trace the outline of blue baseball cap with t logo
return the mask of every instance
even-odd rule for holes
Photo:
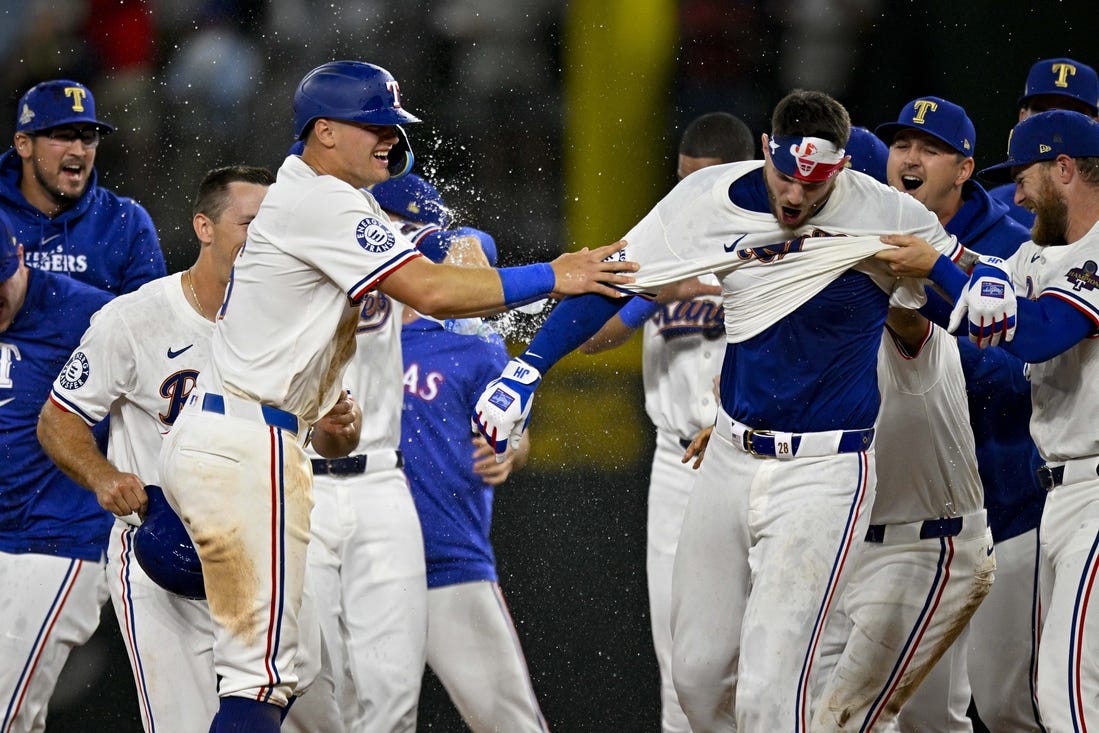
[[[1037,162],[1052,160],[1063,154],[1073,158],[1099,157],[1099,122],[1082,113],[1066,110],[1052,110],[1030,116],[1018,123],[1010,133],[1008,145],[1008,160],[979,171],[979,176],[992,182],[1011,182],[1013,168],[1026,166]]]
[[[82,123],[94,125],[103,133],[109,133],[115,131],[112,126],[96,118],[94,97],[89,89],[82,84],[69,80],[52,80],[37,84],[25,93],[19,102],[17,113],[16,132],[35,132],[62,126]]]
[[[1032,66],[1028,75],[1023,95],[1018,100],[1019,107],[1025,107],[1033,97],[1041,95],[1057,95],[1072,98],[1085,104],[1093,115],[1099,114],[1099,77],[1092,67],[1068,58],[1052,58],[1038,61]]]
[[[975,148],[975,127],[962,107],[939,97],[928,96],[918,98],[908,103],[901,111],[896,122],[880,124],[874,131],[887,145],[891,145],[895,136],[901,131],[907,129],[914,129],[935,137],[966,157],[973,157]]]

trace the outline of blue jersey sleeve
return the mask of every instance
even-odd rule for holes
[[[555,308],[538,332],[521,358],[543,374],[559,360],[588,340],[593,335],[629,301],[624,298],[613,298],[596,294],[586,294],[564,298]]]

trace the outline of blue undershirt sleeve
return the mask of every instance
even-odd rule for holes
[[[1017,296],[1017,328],[1013,341],[1001,343],[1000,347],[1028,363],[1040,363],[1059,355],[1096,331],[1095,324],[1083,313],[1068,303],[1052,297],[1042,297],[1034,301]],[[957,299],[968,281],[968,276],[945,256],[940,256],[930,273],[930,279]],[[952,307],[936,293],[928,290],[928,304],[919,311],[934,322],[946,327]]]
[[[593,335],[631,299],[625,298],[613,298],[597,294],[585,294],[567,297],[559,303],[539,330],[525,352],[519,358],[538,369],[543,375],[559,360],[588,340]]]
[[[653,300],[649,300],[639,296],[634,296],[618,313],[620,318],[626,326],[632,329],[636,329],[640,327],[660,309],[660,304]]]

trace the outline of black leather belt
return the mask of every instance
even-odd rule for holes
[[[311,461],[314,475],[353,475],[366,473],[368,466],[368,457],[365,453],[341,458],[329,459],[312,459]],[[396,468],[403,468],[404,463],[402,451],[396,450]]]
[[[920,539],[927,539],[957,536],[963,530],[963,517],[928,520],[922,523],[920,531]],[[866,542],[880,543],[884,542],[885,534],[888,525],[870,525],[865,538]]]
[[[1040,484],[1048,491],[1053,489],[1062,484],[1064,479],[1064,466],[1053,466],[1043,465],[1036,470]]]

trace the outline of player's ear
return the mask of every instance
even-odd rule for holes
[[[192,223],[196,237],[204,244],[210,244],[213,240],[213,222],[208,216],[202,213],[194,214]]]
[[[764,159],[769,160],[770,156],[770,152],[768,144],[769,142],[769,137],[767,133],[761,133],[761,145]]]
[[[955,181],[955,185],[960,186],[967,180],[971,178],[974,171],[975,165],[974,159],[971,157],[965,157],[959,166],[958,173]]]

